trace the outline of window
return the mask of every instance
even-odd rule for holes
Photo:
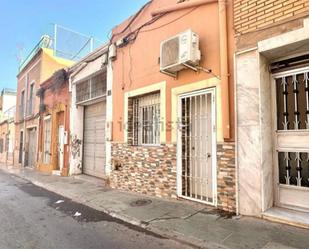
[[[153,145],[160,144],[160,93],[152,93],[154,94],[149,94],[142,96],[134,98],[132,102],[133,108],[133,145]]]
[[[304,73],[299,73],[282,77],[276,79],[277,108],[277,124],[278,130],[302,130],[309,129],[309,72],[305,71]]]
[[[91,100],[105,95],[106,91],[106,73],[101,73],[96,75],[91,78],[79,83],[77,83],[76,88],[76,103],[78,103]]]
[[[51,120],[49,116],[48,118],[44,120],[44,145],[43,152],[44,150],[43,160],[44,164],[48,164],[50,163],[51,155]]]
[[[106,78],[106,75],[102,73],[98,75],[93,77],[91,80],[91,98],[95,98],[103,95],[106,91],[106,84],[104,83]]]
[[[19,110],[20,119],[22,119],[24,116],[24,106],[25,102],[24,104],[25,100],[25,92],[24,89],[21,93],[21,97],[20,101]]]
[[[32,115],[33,113],[33,109],[34,105],[33,100],[34,102],[34,84],[33,82],[30,86],[29,98],[27,106],[27,115]]]
[[[88,80],[77,84],[76,87],[76,101],[77,103],[85,101],[90,99],[90,83]]]

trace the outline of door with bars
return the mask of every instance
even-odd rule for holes
[[[197,92],[187,95],[180,96],[179,103],[179,116],[178,143],[178,195],[188,199],[190,199],[214,205],[215,203],[216,185],[216,166],[215,131],[215,116],[214,93],[214,89]]]
[[[309,68],[304,69],[299,69],[274,75],[275,99],[274,105],[276,114],[275,129],[275,143],[276,143],[274,155],[275,162],[275,194],[276,192],[275,205],[300,210],[309,211]]]

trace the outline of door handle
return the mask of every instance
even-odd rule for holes
[[[211,158],[211,153],[207,153],[207,158]]]

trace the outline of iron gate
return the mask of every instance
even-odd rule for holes
[[[180,122],[178,132],[178,195],[186,198],[208,203],[209,204],[215,204],[216,188],[216,158],[215,135],[215,120],[214,89],[210,90],[206,90],[180,96],[179,103],[179,120]]]

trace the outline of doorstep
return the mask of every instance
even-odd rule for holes
[[[290,225],[302,228],[309,229],[309,213],[287,209],[285,208],[274,207],[269,209],[262,214],[262,216],[264,219],[272,221]]]

